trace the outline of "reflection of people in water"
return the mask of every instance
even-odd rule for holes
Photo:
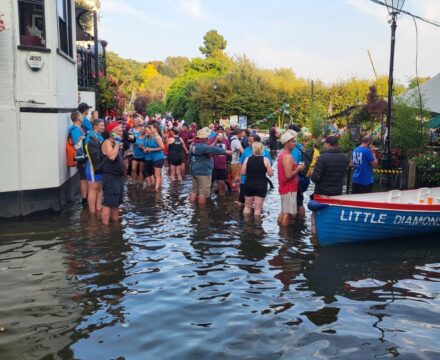
[[[76,230],[79,234],[72,234],[64,244],[67,254],[68,274],[75,280],[78,291],[72,298],[85,309],[84,317],[104,311],[112,315],[113,319],[109,322],[102,322],[99,327],[94,327],[91,331],[113,325],[118,322],[124,322],[123,306],[118,305],[127,288],[122,284],[126,276],[124,266],[126,255],[131,249],[122,236],[121,228],[117,229],[117,224],[110,231],[95,218],[88,215],[86,210],[81,215],[84,226]]]
[[[296,276],[304,272],[304,268],[315,255],[313,251],[308,250],[303,252],[298,251],[294,254],[288,252],[294,247],[300,249],[306,246],[306,245],[301,238],[303,237],[301,233],[307,226],[303,223],[298,223],[297,226],[291,227],[280,228],[280,235],[283,239],[280,246],[277,254],[267,262],[271,265],[281,270],[275,276],[284,286],[283,290],[289,290],[290,285]]]

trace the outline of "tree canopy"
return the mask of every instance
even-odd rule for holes
[[[222,116],[239,115],[247,115],[249,124],[257,123],[269,126],[278,119],[304,126],[320,128],[320,120],[325,116],[341,112],[354,105],[363,104],[352,117],[357,117],[357,121],[367,120],[372,123],[383,119],[387,93],[388,80],[387,76],[381,76],[374,80],[359,79],[354,77],[329,84],[319,81],[313,81],[313,92],[311,80],[297,77],[294,71],[288,68],[264,69],[259,67],[245,56],[230,57],[224,51],[228,42],[215,30],[209,30],[203,38],[203,45],[199,49],[206,57],[189,59],[181,56],[169,56],[163,61],[154,60],[145,62],[124,59],[113,53],[108,54],[108,73],[127,97],[143,97],[142,107],[151,114],[160,110],[169,111],[176,117],[205,124],[218,119]],[[406,89],[397,82],[394,86],[394,93],[399,94]],[[343,117],[340,124],[345,126],[347,119]]]
[[[216,53],[221,52],[225,49],[227,45],[227,41],[225,40],[223,36],[218,33],[217,30],[210,30],[205,34],[203,38],[203,42],[204,46],[199,47],[200,52],[208,58],[216,55]]]

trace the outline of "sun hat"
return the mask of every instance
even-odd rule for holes
[[[199,130],[198,129],[196,137],[200,139],[207,139],[209,135],[209,134],[204,128]]]
[[[290,130],[286,130],[286,132],[282,135],[280,140],[283,145],[287,143],[288,142],[293,139],[296,140],[297,134],[295,131],[288,129]]]

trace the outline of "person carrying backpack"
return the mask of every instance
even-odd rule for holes
[[[83,147],[83,141],[85,134],[84,130],[82,128],[82,122],[83,118],[80,112],[78,110],[71,112],[70,117],[72,124],[68,131],[68,143],[70,139],[75,150],[75,155],[74,162],[76,167],[79,174],[80,182],[80,190],[83,204],[87,204],[87,197],[88,193],[87,184],[87,179],[85,171],[85,160],[86,160]]]
[[[104,140],[102,133],[105,129],[104,120],[98,119],[93,122],[93,130],[87,133],[84,142],[87,156],[86,167],[86,175],[88,183],[88,200],[89,212],[100,217],[102,198],[102,181],[101,168],[103,159],[101,149],[101,145]]]

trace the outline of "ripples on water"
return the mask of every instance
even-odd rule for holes
[[[399,358],[412,359],[439,359],[440,300],[440,247],[436,238],[334,246],[319,248],[310,236],[308,219],[280,232],[276,224],[280,200],[276,192],[269,192],[262,221],[258,223],[243,218],[233,204],[234,196],[214,200],[204,208],[192,207],[187,200],[190,183],[188,178],[181,184],[165,184],[161,197],[136,185],[128,185],[121,224],[105,228],[89,217],[86,212],[77,206],[57,215],[44,215],[0,224],[0,325],[6,329],[0,333],[0,359],[347,359]]]

